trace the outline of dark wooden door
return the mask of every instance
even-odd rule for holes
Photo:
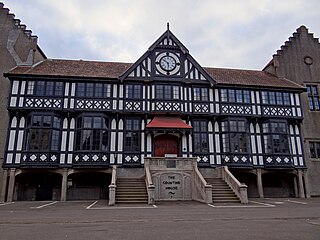
[[[157,157],[164,157],[166,153],[167,154],[177,154],[175,155],[179,156],[179,138],[175,136],[165,134],[167,135],[161,135],[155,138],[154,145],[154,156]]]

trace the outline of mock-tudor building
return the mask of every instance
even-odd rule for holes
[[[307,170],[304,156],[302,135],[303,111],[300,96],[307,88],[290,80],[290,75],[276,73],[269,70],[277,65],[276,55],[265,71],[242,70],[202,67],[191,55],[188,50],[168,28],[135,63],[103,62],[47,59],[32,66],[18,66],[5,74],[12,83],[8,105],[10,120],[8,131],[6,156],[3,168],[9,179],[2,183],[7,190],[6,200],[36,200],[109,199],[111,204],[125,202],[130,199],[134,202],[175,199],[196,199],[206,202],[215,201],[232,199],[229,193],[216,191],[224,184],[233,189],[242,202],[244,194],[250,197],[303,197],[308,189]],[[148,195],[146,200],[143,193],[132,193],[140,188]],[[311,97],[320,98],[313,91]],[[305,58],[305,62],[310,65],[309,59]]]

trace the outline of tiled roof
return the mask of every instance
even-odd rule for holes
[[[226,69],[222,68],[209,68],[205,67],[204,69],[207,71],[210,76],[220,84],[250,86],[258,86],[263,87],[261,86],[280,88],[282,87],[287,88],[302,88],[302,86],[284,78],[279,78],[269,73],[263,71],[253,70]]]
[[[56,77],[74,77],[97,78],[111,78],[116,79],[128,69],[133,63],[107,62],[75,60],[69,60],[47,59],[31,67],[25,66],[18,66],[7,73],[10,75],[51,76]],[[279,78],[269,73],[262,71],[233,69],[213,68],[206,67],[204,68],[207,72],[218,84],[229,85],[254,86],[263,86],[279,88],[301,88],[303,87],[284,78]]]
[[[19,66],[11,70],[8,74],[28,75],[51,76],[79,77],[102,78],[117,78],[130,67],[132,63],[106,62],[91,61],[77,60],[67,60],[51,59],[47,59],[31,67]]]

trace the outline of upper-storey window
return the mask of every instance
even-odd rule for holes
[[[97,83],[77,83],[76,88],[76,96],[79,97],[100,98],[111,97],[111,84]]]
[[[77,118],[76,131],[76,150],[93,151],[107,151],[109,146],[109,119],[106,117],[101,115],[99,116],[90,116],[84,115]]]
[[[137,99],[141,99],[141,85],[126,85],[126,98]]]
[[[207,88],[195,87],[194,89],[193,87],[194,99],[196,101],[208,101],[208,90]]]
[[[141,126],[140,119],[136,118],[128,118],[126,119],[125,120],[125,126],[124,150],[127,152],[139,152],[140,150],[140,144]]]
[[[310,152],[310,157],[313,158],[320,158],[320,141],[316,142],[318,141],[311,141],[309,142]]]
[[[29,81],[27,84],[27,93],[28,95],[43,96],[62,96],[63,94],[63,82],[43,81]]]
[[[28,116],[27,125],[25,146],[25,150],[42,151],[58,151],[60,147],[60,143],[61,131],[60,132],[61,125],[61,121],[59,117],[52,115],[38,114],[34,114],[29,117]]]
[[[179,88],[180,90],[179,86],[163,85],[156,85],[156,98],[159,99],[180,99]]]
[[[250,103],[251,101],[251,95],[249,90],[245,90],[225,89],[221,89],[221,100],[222,102],[241,103]]]
[[[289,93],[285,92],[278,92],[266,91],[262,91],[262,102],[263,104],[280,105],[290,105],[290,102]]]
[[[263,123],[262,128],[263,126],[264,145],[265,153],[288,154],[289,154],[289,138],[288,134],[287,125],[285,122],[266,122],[268,123]]]
[[[309,103],[309,107],[311,111],[320,111],[320,101],[319,94],[318,90],[317,85],[307,85],[308,99]]]
[[[194,148],[194,152],[195,154],[200,153],[207,153],[209,152],[208,133],[208,124],[206,120],[194,120],[193,125],[193,134]]]
[[[224,121],[221,124],[222,129],[222,133],[223,151],[226,153],[245,153],[249,152],[248,133],[247,135],[248,129],[247,124],[245,120],[229,119]]]

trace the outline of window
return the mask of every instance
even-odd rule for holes
[[[310,157],[313,158],[320,158],[320,142],[317,142],[311,141],[309,142],[310,152]]]
[[[262,127],[263,129],[264,145],[265,153],[280,154],[289,154],[289,140],[287,128],[287,124],[284,122],[270,122],[266,123],[263,123]]]
[[[264,104],[281,105],[290,105],[290,100],[289,93],[285,92],[278,92],[262,91],[261,95],[262,99],[262,103]]]
[[[127,118],[129,119],[125,119],[125,137],[124,142],[125,140],[124,146],[124,150],[128,152],[140,152],[140,139],[141,131],[140,126],[141,125],[140,120],[140,119]]]
[[[221,100],[222,102],[241,103],[251,103],[251,91],[247,90],[243,90],[239,89],[238,90],[230,89],[221,89],[221,93],[220,91],[221,96]]]
[[[206,88],[195,87],[197,88],[193,88],[194,96],[194,100],[197,101],[208,101],[208,89]]]
[[[207,153],[209,152],[208,135],[208,124],[206,120],[194,120],[193,123],[193,135],[194,149],[194,153]]]
[[[226,120],[228,121],[224,121],[221,123],[222,129],[222,133],[223,151],[228,153],[245,153],[249,152],[248,146],[249,146],[247,135],[247,125],[245,120]]]
[[[63,94],[63,84],[62,82],[42,81],[29,81],[27,84],[27,93],[28,95],[43,96],[62,96]]]
[[[312,111],[320,111],[320,103],[319,94],[318,90],[317,85],[307,85],[307,89],[309,105],[309,109]]]
[[[58,151],[60,148],[60,143],[61,133],[60,129],[61,125],[61,120],[58,116],[34,114],[29,117],[27,121],[26,142],[25,149],[33,151]]]
[[[111,97],[111,84],[95,83],[77,83],[76,88],[76,96],[79,97],[96,98],[100,98]]]
[[[88,116],[84,115],[77,118],[76,129],[76,151],[108,151],[109,147],[109,118],[102,116]]]
[[[142,95],[141,97],[141,85],[126,85],[126,98],[137,99],[141,99]]]
[[[179,88],[180,90],[179,86],[163,85],[156,85],[156,98],[159,99],[180,99]]]

